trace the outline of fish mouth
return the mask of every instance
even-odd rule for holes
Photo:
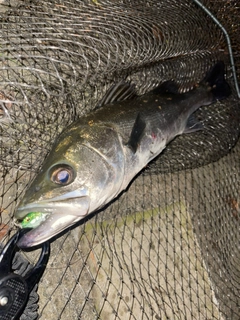
[[[24,206],[20,206],[17,210],[14,217],[18,220],[22,220],[27,215],[31,212],[40,212],[44,214],[46,213],[46,217],[42,219],[42,222],[35,228],[24,234],[18,242],[18,246],[23,249],[24,248],[28,248],[39,245],[55,236],[74,224],[84,218],[89,212],[90,201],[88,195],[77,199],[69,199],[69,201],[56,201],[46,203],[42,202],[35,203],[31,203]]]

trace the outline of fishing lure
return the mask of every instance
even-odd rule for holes
[[[47,217],[46,213],[38,212],[30,212],[21,222],[20,224],[21,228],[34,228],[38,226],[41,222],[45,221]]]

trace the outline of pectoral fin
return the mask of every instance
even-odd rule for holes
[[[127,145],[131,148],[134,153],[136,153],[137,150],[143,135],[146,125],[145,121],[142,118],[140,112],[137,116],[128,142]]]

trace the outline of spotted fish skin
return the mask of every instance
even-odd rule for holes
[[[155,89],[141,96],[136,96],[135,90],[132,84],[121,82],[111,88],[96,109],[73,123],[65,129],[55,142],[39,173],[21,201],[15,215],[16,219],[21,221],[31,212],[40,212],[47,215],[40,216],[37,226],[23,236],[18,245],[24,248],[31,247],[42,243],[57,235],[91,213],[101,208],[114,198],[127,187],[136,174],[140,172],[149,162],[162,152],[166,145],[178,135],[204,129],[200,123],[195,120],[193,113],[201,106],[210,104],[218,100],[226,98],[231,92],[230,88],[224,77],[225,68],[223,62],[217,62],[209,71],[203,81],[192,90],[186,93],[178,93],[178,88],[173,81],[166,82]]]

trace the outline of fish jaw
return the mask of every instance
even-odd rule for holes
[[[21,238],[18,243],[19,248],[28,248],[39,245],[55,236],[82,219],[89,213],[90,201],[89,196],[84,196],[84,197],[73,199],[70,201],[54,201],[46,203],[42,202],[35,203],[31,203],[24,206],[18,208],[15,217],[20,220],[24,218],[29,212],[42,212],[47,215],[38,226],[25,234]]]

